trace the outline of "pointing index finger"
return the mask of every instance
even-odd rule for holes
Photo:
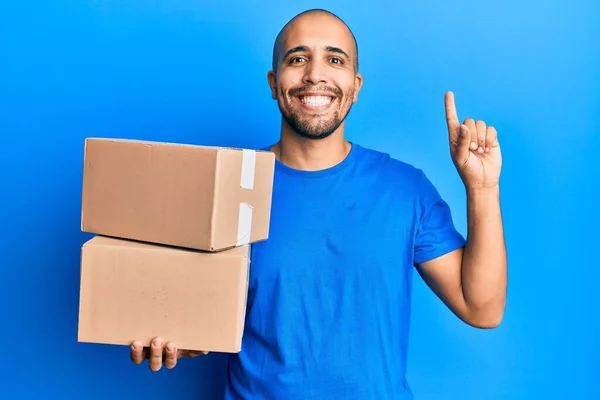
[[[456,129],[460,125],[458,119],[453,92],[447,91],[445,97],[445,107],[447,124],[450,129]]]

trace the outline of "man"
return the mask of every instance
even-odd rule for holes
[[[358,70],[358,50],[353,34],[342,20],[325,10],[311,10],[294,17],[280,32],[274,47],[273,70],[268,73],[268,82],[282,114],[280,142],[269,148],[277,155],[270,239],[252,246],[252,262],[247,314],[242,351],[230,357],[225,399],[390,399],[411,398],[411,391],[405,379],[412,271],[415,266],[427,284],[459,318],[474,327],[495,328],[503,317],[507,279],[506,255],[499,202],[500,150],[494,128],[472,118],[459,124],[451,91],[445,98],[450,155],[466,188],[468,207],[468,240],[464,239],[454,228],[449,208],[421,170],[383,154],[344,140],[345,117],[357,99],[363,82]],[[199,354],[180,350],[166,338],[157,338],[150,348],[143,349],[140,341],[132,344],[131,359],[138,364],[148,357],[151,369],[174,368],[178,358]]]

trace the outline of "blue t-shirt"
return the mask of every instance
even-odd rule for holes
[[[296,170],[276,161],[269,240],[252,245],[247,315],[241,352],[230,357],[225,399],[339,400],[380,400],[413,398],[405,378],[409,329],[411,289],[414,263],[429,260],[463,246],[466,240],[455,229],[449,208],[422,171],[385,154],[353,144],[349,155],[335,167],[313,172]]]

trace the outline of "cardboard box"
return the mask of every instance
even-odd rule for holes
[[[120,139],[87,138],[85,142],[81,221],[81,231],[100,235],[209,251],[217,251],[268,239],[275,158],[273,152]]]
[[[121,239],[96,236],[82,246],[81,256],[80,306],[79,313],[78,342],[121,345],[129,345],[136,339],[149,346],[153,338],[159,336],[165,340],[172,341],[181,349],[236,353],[240,351],[246,307],[249,269],[249,245],[242,246],[216,253],[211,253],[132,241]]]

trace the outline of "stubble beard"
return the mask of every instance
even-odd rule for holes
[[[302,137],[313,140],[320,140],[328,137],[335,132],[344,121],[352,108],[352,102],[343,116],[341,114],[342,110],[338,109],[328,119],[324,119],[321,115],[315,113],[313,116],[306,116],[292,106],[288,112],[282,105],[281,99],[278,99],[277,103],[283,119],[289,125],[293,132]],[[336,98],[332,101],[339,101],[344,105],[345,99],[352,98],[352,92]],[[288,98],[288,104],[293,104],[291,98],[280,93],[280,97]]]

